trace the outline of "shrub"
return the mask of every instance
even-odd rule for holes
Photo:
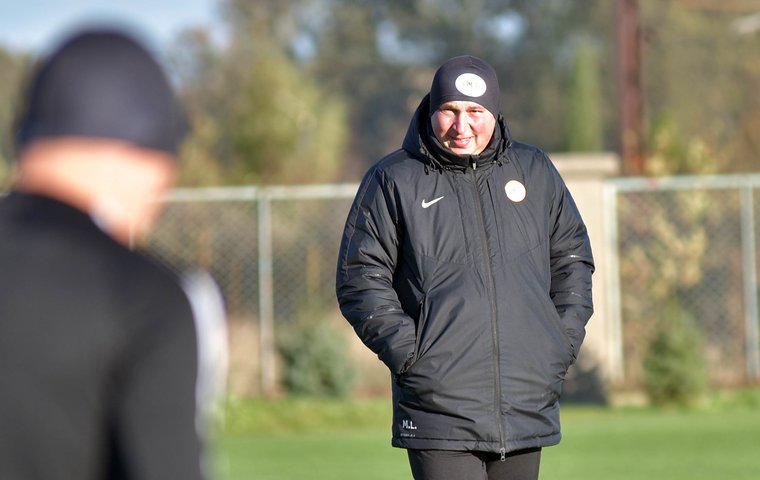
[[[692,317],[676,302],[671,302],[664,312],[657,325],[653,339],[649,345],[644,359],[645,387],[651,403],[655,405],[676,405],[687,406],[695,402],[705,391],[707,384],[707,371],[703,351],[703,337]]]
[[[282,384],[286,391],[293,394],[339,397],[345,397],[350,393],[356,377],[354,368],[349,357],[349,346],[343,332],[327,322],[300,322],[284,331],[278,342],[278,349],[282,362]]]

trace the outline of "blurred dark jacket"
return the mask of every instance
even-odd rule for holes
[[[192,308],[176,277],[139,253],[130,250],[102,231],[88,214],[48,197],[15,192],[0,200],[0,425],[0,478],[19,480],[68,479],[114,479],[199,480],[202,476],[200,436],[196,430],[197,408],[198,337]]]

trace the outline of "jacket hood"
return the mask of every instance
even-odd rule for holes
[[[472,165],[480,166],[492,163],[505,163],[509,161],[508,152],[512,145],[512,138],[503,115],[499,112],[494,133],[490,143],[481,154],[460,156],[443,147],[433,133],[430,121],[430,100],[428,93],[422,100],[414,113],[401,147],[410,154],[436,169],[462,170]]]

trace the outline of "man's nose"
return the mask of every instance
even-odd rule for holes
[[[468,131],[469,127],[468,118],[465,112],[456,115],[454,122],[454,127],[456,131],[461,133]]]

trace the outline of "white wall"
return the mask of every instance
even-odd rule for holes
[[[593,291],[595,311],[587,327],[587,335],[583,348],[583,356],[598,361],[601,372],[606,379],[610,379],[615,351],[615,326],[608,317],[608,294],[605,281],[610,261],[610,250],[606,240],[609,236],[607,229],[611,226],[605,225],[605,215],[604,180],[619,175],[620,163],[617,154],[604,152],[600,153],[553,154],[550,156],[566,183],[580,211],[588,230],[592,246],[596,269],[593,279]]]

